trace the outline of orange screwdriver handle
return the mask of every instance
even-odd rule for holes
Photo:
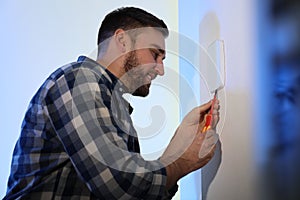
[[[204,132],[210,129],[211,128],[212,116],[211,114],[207,114],[206,117],[206,122],[204,127],[202,131],[203,132]]]
[[[211,127],[212,121],[212,117],[214,105],[216,101],[217,97],[217,89],[215,92],[214,98],[213,98],[211,107],[209,112],[206,116],[206,118],[205,116],[206,121],[205,125],[202,131],[202,133],[210,129]]]

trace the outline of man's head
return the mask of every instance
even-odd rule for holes
[[[117,29],[122,29],[125,31],[127,31],[140,28],[149,27],[154,27],[161,31],[165,38],[166,37],[167,37],[169,33],[166,24],[160,19],[150,13],[146,12],[146,11],[139,8],[131,7],[123,7],[125,8],[120,8],[115,10],[105,16],[104,20],[103,20],[98,33],[98,40],[97,42],[98,46],[106,40],[112,37]]]
[[[128,7],[118,9],[108,14],[104,19],[101,25],[98,36],[98,50],[99,48],[98,61],[105,66],[115,75],[124,82],[132,94],[139,96],[147,96],[149,92],[150,82],[158,75],[164,75],[163,60],[165,57],[165,39],[169,33],[166,25],[164,22],[153,15],[139,8]]]

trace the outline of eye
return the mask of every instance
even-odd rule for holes
[[[160,52],[154,49],[151,49],[151,53],[154,59],[157,60],[158,56],[159,58]]]

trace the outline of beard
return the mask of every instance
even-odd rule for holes
[[[124,62],[124,66],[125,72],[126,81],[128,84],[127,86],[132,94],[132,95],[137,96],[146,97],[149,93],[150,83],[146,84],[145,85],[144,79],[145,81],[145,75],[143,72],[142,67],[136,55],[136,51],[131,51],[126,58]]]

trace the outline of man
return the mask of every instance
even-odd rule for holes
[[[170,144],[164,153],[158,160],[146,161],[140,156],[137,135],[130,118],[132,109],[122,96],[125,92],[140,96],[147,96],[151,82],[156,76],[164,74],[163,60],[165,56],[165,39],[168,35],[167,27],[164,22],[151,14],[141,9],[130,7],[115,10],[106,16],[101,25],[98,37],[99,53],[96,61],[82,56],[75,62],[58,69],[45,82],[32,99],[23,123],[21,135],[16,145],[14,152],[6,199],[127,199],[171,199],[177,190],[177,181],[185,175],[205,165],[213,156],[215,143],[214,138],[216,134],[214,130],[201,133],[205,122],[204,117],[211,106],[210,102],[191,111],[184,119],[178,128]],[[219,104],[217,100],[213,109],[213,128],[217,125]]]

